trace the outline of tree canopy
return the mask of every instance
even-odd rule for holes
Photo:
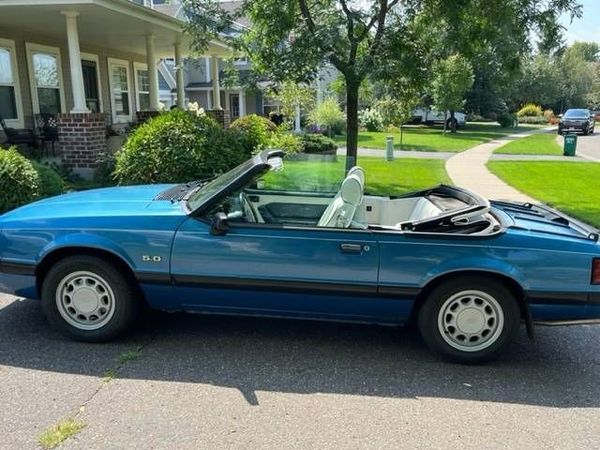
[[[205,50],[210,39],[219,35],[250,56],[255,69],[276,80],[309,81],[315,77],[320,66],[328,62],[344,76],[346,89],[347,147],[350,164],[356,158],[358,126],[358,94],[361,83],[368,77],[391,83],[418,82],[435,61],[459,52],[474,66],[486,65],[489,73],[498,78],[517,69],[520,63],[520,55],[530,50],[529,37],[535,33],[541,47],[552,47],[560,31],[558,16],[564,13],[579,15],[582,9],[575,0],[463,0],[459,1],[431,0],[245,0],[241,9],[232,13],[220,7],[218,0],[185,0],[184,4],[190,21],[188,29],[197,50]],[[236,19],[243,15],[250,20],[251,26],[223,36],[224,30],[231,30]]]

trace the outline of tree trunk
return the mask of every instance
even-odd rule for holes
[[[403,140],[403,124],[401,124],[400,127],[400,147],[402,150]]]
[[[445,134],[447,131],[447,111],[444,111],[444,116],[443,133]]]
[[[455,111],[454,110],[450,110],[450,129],[451,133],[456,133],[457,129],[456,128]]]
[[[358,111],[359,89],[360,83],[346,79],[346,101],[347,123],[347,140],[346,144],[347,148],[346,161],[346,173],[357,163],[358,135]]]

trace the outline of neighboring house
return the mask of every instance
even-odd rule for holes
[[[158,63],[161,58],[171,58],[182,68],[182,59],[190,53],[189,41],[183,32],[185,23],[179,19],[127,0],[0,0],[0,115],[5,119],[7,126],[15,128],[34,128],[34,116],[41,113],[55,114],[58,122],[60,145],[65,163],[80,172],[89,172],[94,166],[98,153],[105,150],[106,124],[118,127],[155,113],[159,108],[160,95],[159,86],[173,90],[169,98],[172,104],[185,107],[184,75],[182,70],[171,70],[173,80],[159,80]],[[212,42],[207,52],[214,61],[231,53],[221,42]],[[212,87],[219,86],[218,71],[211,79]],[[210,108],[218,109],[219,105],[213,103]]]
[[[207,57],[191,59],[186,59],[184,66],[185,93],[186,101],[196,102],[205,109],[213,109],[217,106],[222,108],[228,112],[231,120],[247,114],[256,114],[268,116],[270,112],[279,112],[279,103],[274,99],[268,97],[260,90],[247,90],[242,87],[225,88],[219,85],[219,97],[215,99],[213,79],[214,67],[217,66],[219,77],[223,79],[223,60]],[[175,62],[171,57],[161,61],[159,68],[159,79],[161,79],[161,100],[168,108],[173,103],[169,96],[174,90],[174,78]],[[184,9],[180,0],[138,0],[147,6],[164,13],[185,21],[186,17]],[[322,98],[328,90],[330,81],[336,76],[331,68],[323,68],[320,72],[319,81],[315,82],[318,100]],[[233,35],[252,25],[247,17],[240,17],[225,34]],[[251,69],[251,63],[245,58],[234,60],[234,64],[240,72],[240,78]],[[220,1],[220,7],[230,12],[236,12],[241,6],[243,1]]]

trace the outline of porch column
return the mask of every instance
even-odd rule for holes
[[[297,133],[301,133],[301,112],[300,105],[296,105],[295,110],[295,127],[294,132]]]
[[[158,83],[157,60],[155,55],[154,36],[152,35],[146,35],[146,52],[148,73],[149,85],[149,107],[150,111],[159,111],[159,96]]]
[[[246,107],[245,96],[245,92],[242,88],[239,91],[239,116],[242,117],[246,115]]]
[[[222,109],[220,97],[219,67],[218,61],[220,61],[216,55],[212,55],[211,60],[212,82],[213,96],[212,109],[219,110],[217,109]]]
[[[175,59],[176,81],[177,103],[177,107],[182,110],[185,109],[185,102],[184,81],[183,60],[181,54],[181,43],[176,43],[174,47],[175,51]]]
[[[70,71],[71,77],[72,91],[74,106],[70,113],[89,113],[90,111],[87,107],[85,99],[85,92],[83,78],[77,22],[78,12],[70,11],[63,11],[62,13],[66,18],[66,23],[68,47]]]

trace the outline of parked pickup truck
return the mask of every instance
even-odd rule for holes
[[[437,124],[443,124],[445,119],[450,127],[451,123],[450,111],[445,114],[443,112],[425,108],[418,108],[413,111],[413,123],[421,123],[430,125]],[[455,118],[457,127],[461,127],[466,125],[467,115],[461,112],[455,112]]]

